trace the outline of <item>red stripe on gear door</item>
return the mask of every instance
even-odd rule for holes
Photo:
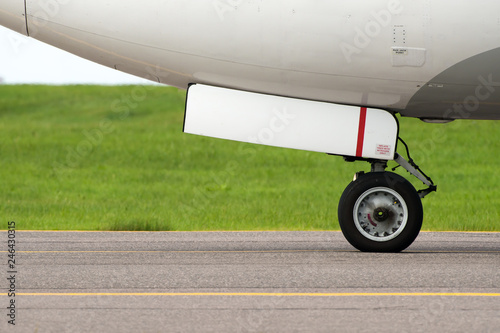
[[[356,157],[362,157],[364,141],[365,133],[366,120],[367,108],[363,107],[360,112],[359,127],[358,132],[358,136],[356,153]]]

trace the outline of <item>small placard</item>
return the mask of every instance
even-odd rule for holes
[[[397,67],[422,67],[426,62],[426,49],[422,48],[406,47],[391,47],[392,59],[392,66]]]
[[[376,150],[375,154],[381,156],[391,156],[391,151],[392,153],[391,146],[392,145],[381,144],[377,144],[376,146]]]

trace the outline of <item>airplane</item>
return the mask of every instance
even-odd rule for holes
[[[438,188],[410,157],[408,147],[401,138],[396,114],[433,123],[443,123],[459,119],[500,119],[500,3],[488,0],[467,1],[391,0],[150,0],[144,2],[127,0],[2,0],[0,7],[0,25],[100,64],[141,77],[187,90],[184,132],[199,135],[287,148],[307,150],[341,156],[347,161],[366,161],[372,165],[369,173],[358,172],[342,194],[338,209],[339,224],[347,241],[362,252],[401,252],[414,242],[420,231],[423,219],[422,199]],[[395,161],[427,187],[419,192],[403,177],[386,170],[388,161]],[[399,148],[406,150],[407,159],[398,153]]]

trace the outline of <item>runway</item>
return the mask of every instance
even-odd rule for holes
[[[399,254],[359,253],[347,243],[340,232],[18,232],[16,236],[16,328],[8,324],[7,307],[10,298],[2,292],[0,332],[335,332],[499,332],[500,326],[500,233],[422,233],[410,248]],[[4,246],[0,250],[7,264],[7,232],[1,232]],[[0,276],[5,291],[9,276],[5,267]]]

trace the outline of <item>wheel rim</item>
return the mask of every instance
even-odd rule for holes
[[[374,241],[381,242],[385,242],[395,238],[404,230],[408,220],[408,209],[405,200],[395,191],[389,188],[383,187],[377,187],[366,191],[359,197],[355,204],[353,212],[354,222],[356,227],[363,236]]]

